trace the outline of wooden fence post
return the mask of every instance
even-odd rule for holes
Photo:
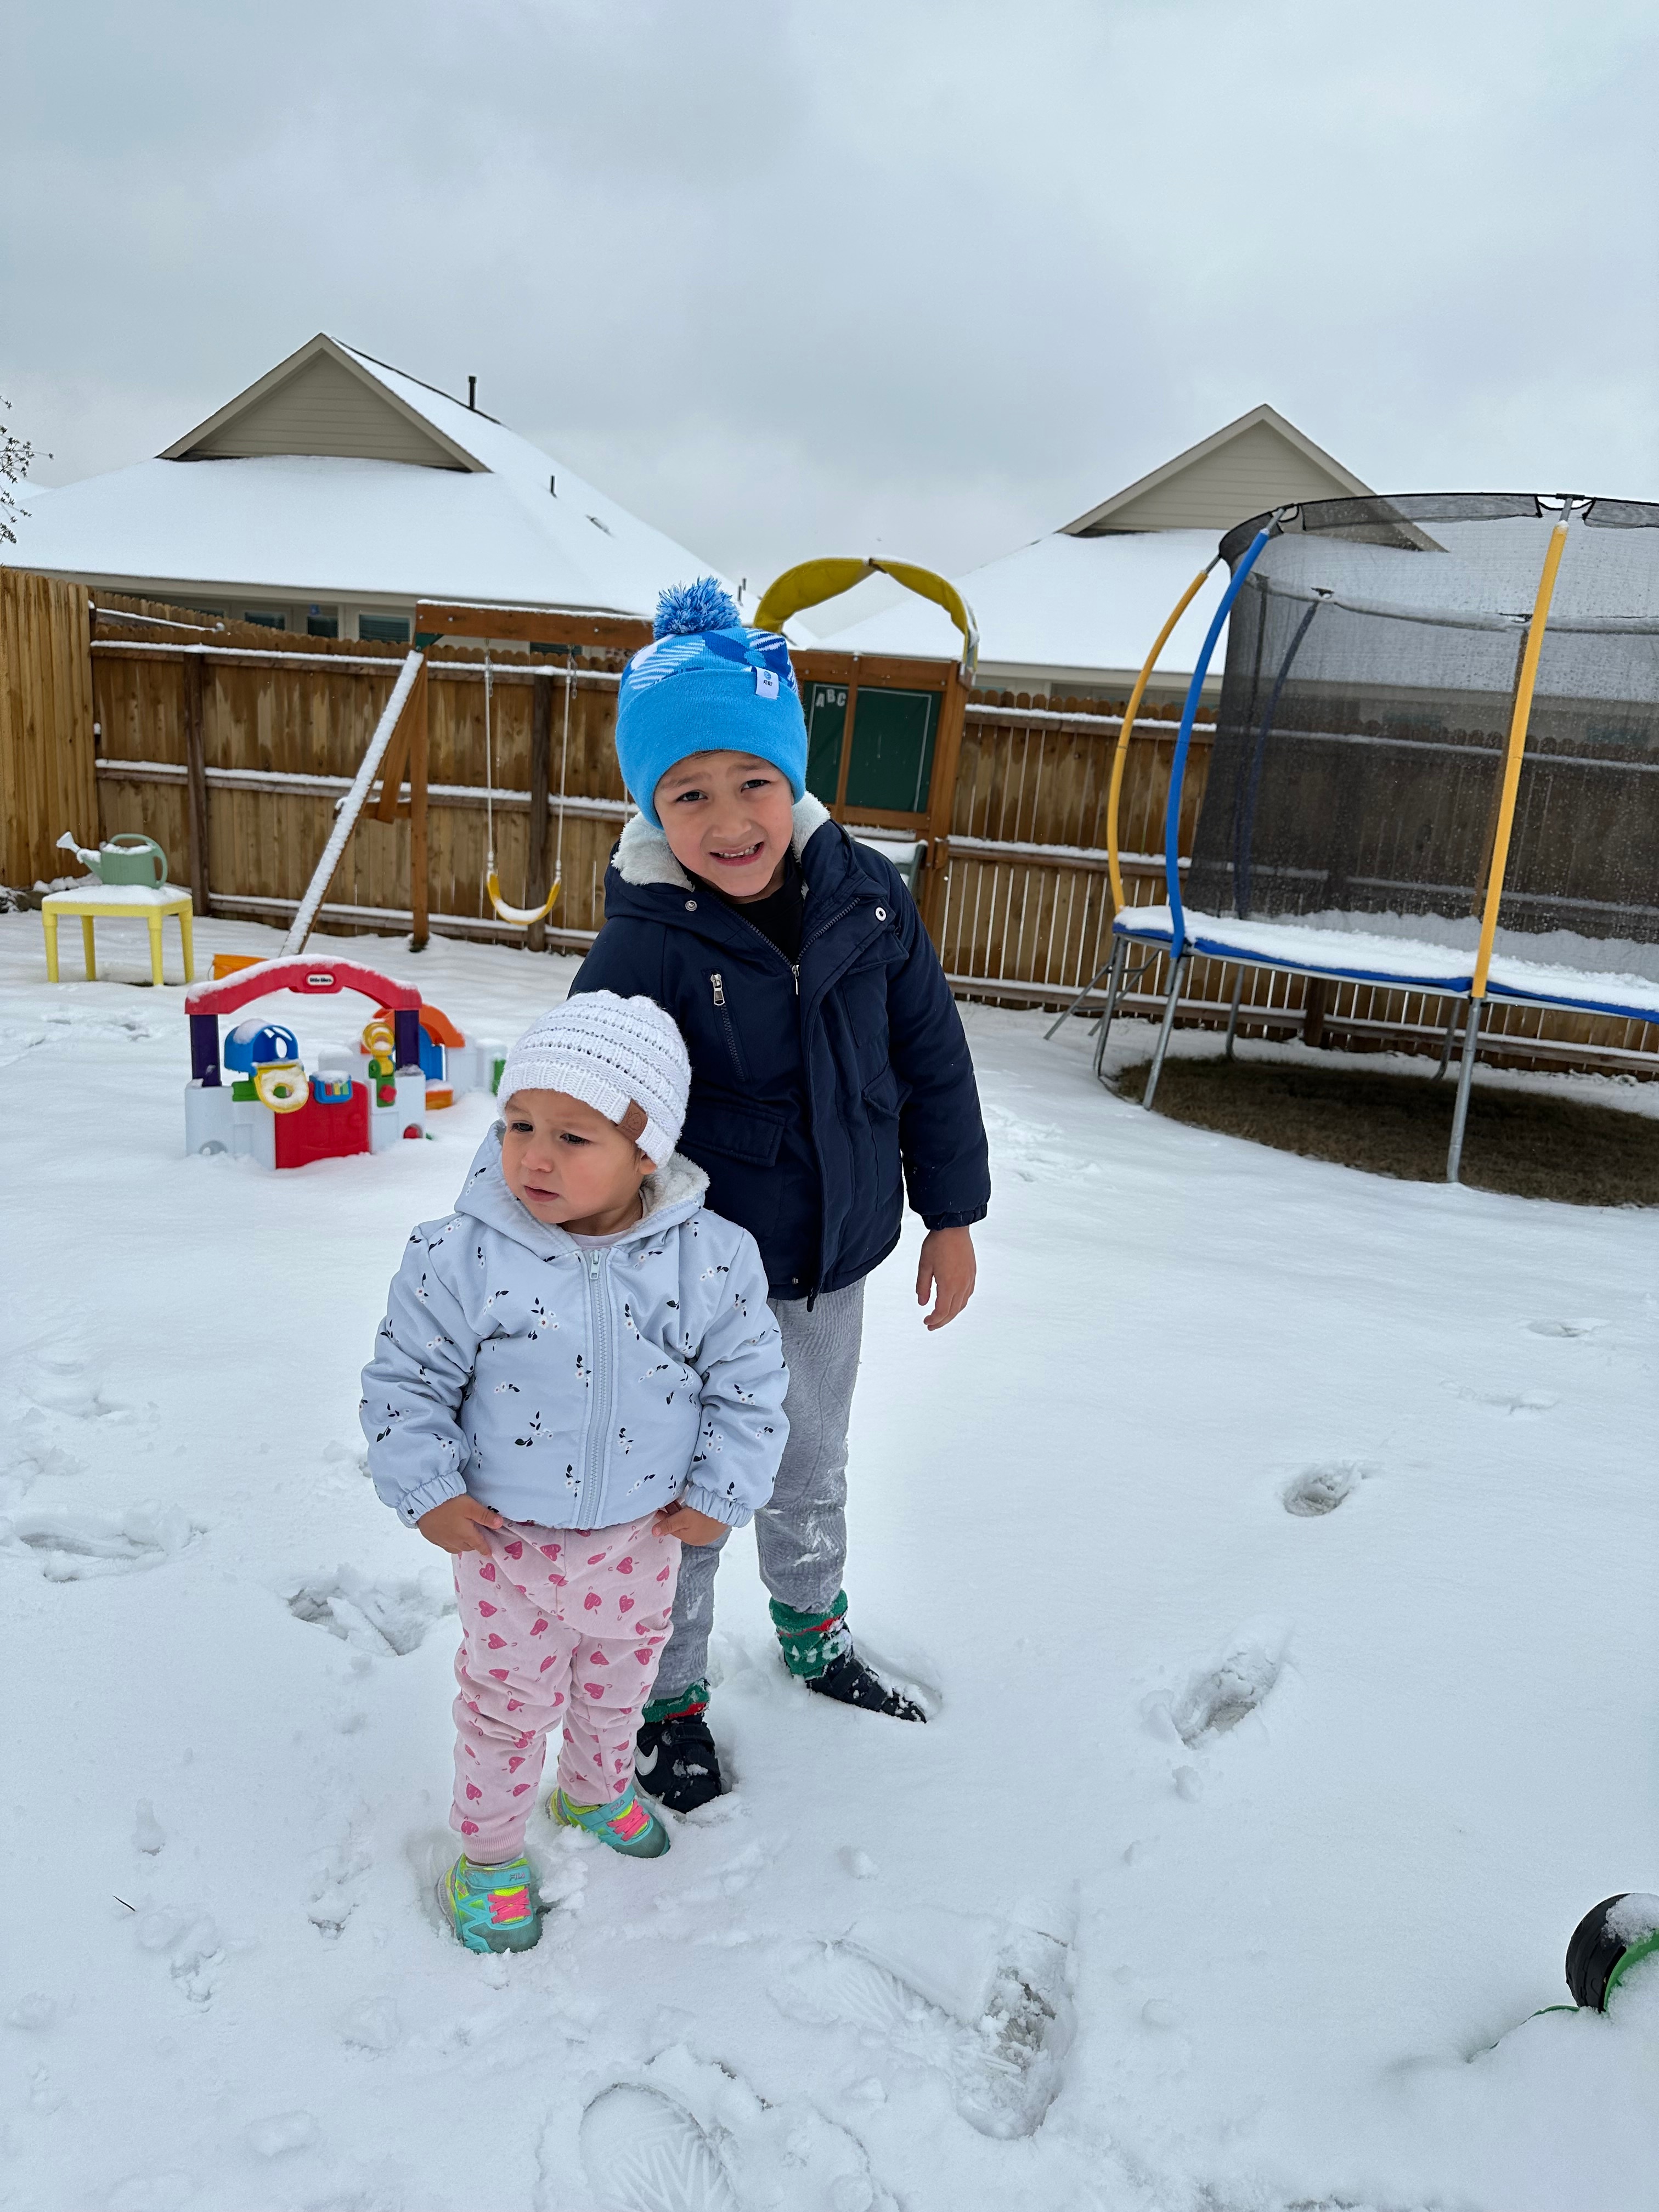
[[[529,815],[526,852],[526,884],[523,895],[526,905],[538,904],[546,893],[547,848],[550,772],[550,732],[553,678],[551,672],[536,671],[532,686],[532,712],[529,772]],[[544,917],[530,924],[526,939],[529,949],[538,953],[546,950],[546,927]]]
[[[204,729],[204,660],[199,650],[186,648],[182,661],[183,714],[187,776],[191,887],[193,908],[198,915],[210,915],[208,817]]]

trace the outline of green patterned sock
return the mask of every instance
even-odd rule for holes
[[[698,1680],[677,1695],[651,1701],[644,1707],[641,1717],[644,1723],[659,1723],[672,1718],[686,1717],[701,1714],[707,1706],[709,1694],[708,1683]]]
[[[821,1613],[798,1612],[772,1599],[769,1610],[788,1672],[800,1679],[811,1680],[823,1674],[830,1664],[848,1647],[849,1638],[844,1624],[848,1599],[843,1589]]]

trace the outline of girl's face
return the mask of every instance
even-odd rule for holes
[[[654,805],[672,854],[688,873],[717,887],[725,896],[742,902],[766,896],[781,885],[793,831],[793,798],[788,781],[775,766],[755,756],[728,750],[695,753],[670,769],[655,787]]]
[[[554,1090],[525,1089],[514,1093],[503,1108],[502,1168],[509,1189],[537,1221],[588,1235],[605,1235],[629,1225],[638,1217],[640,1185],[655,1164],[617,1127],[588,1104]]]

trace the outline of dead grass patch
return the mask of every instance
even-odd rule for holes
[[[1230,1060],[1171,1057],[1161,1073],[1155,1110],[1179,1121],[1289,1152],[1401,1180],[1443,1181],[1454,1103],[1455,1069],[1444,1079],[1238,1058]],[[1659,1120],[1579,1099],[1483,1085],[1477,1075],[1464,1146],[1462,1178],[1472,1186],[1503,1194],[1589,1206],[1659,1206]],[[1144,1094],[1148,1063],[1126,1068],[1115,1085],[1119,1095],[1136,1101]]]

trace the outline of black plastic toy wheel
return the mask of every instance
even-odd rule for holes
[[[1565,1974],[1570,1992],[1577,2005],[1601,2012],[1604,2008],[1609,1980],[1627,1947],[1626,1939],[1610,1930],[1607,1923],[1611,1910],[1623,1901],[1627,1893],[1619,1893],[1602,1900],[1581,1919],[1570,1941],[1565,1956]]]

